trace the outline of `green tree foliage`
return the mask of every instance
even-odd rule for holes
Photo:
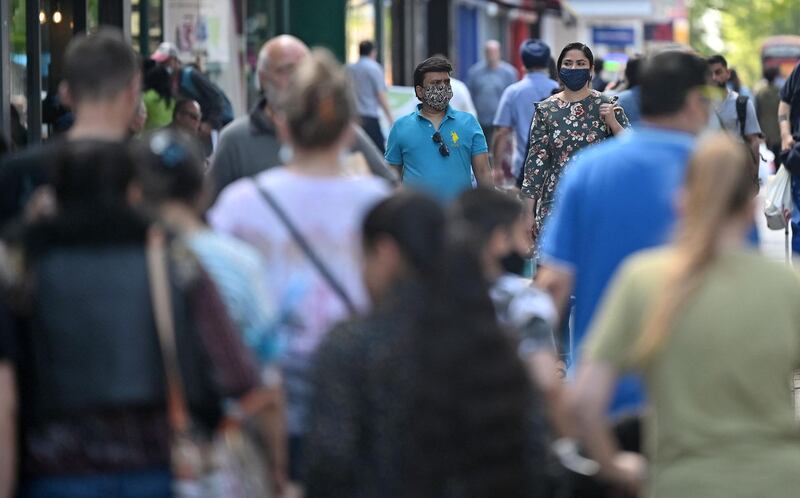
[[[692,45],[701,52],[709,54],[710,50],[703,41],[704,34],[700,19],[710,9],[718,10],[722,15],[721,36],[725,43],[725,55],[731,66],[736,67],[742,79],[752,85],[761,78],[760,50],[764,40],[770,36],[781,35],[800,35],[800,0],[693,0],[690,7]]]
[[[13,53],[24,53],[26,44],[25,15],[25,4],[24,0],[12,0],[11,5],[11,45]]]

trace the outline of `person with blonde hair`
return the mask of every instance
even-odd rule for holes
[[[290,473],[293,480],[299,480],[303,466],[302,447],[307,432],[311,392],[310,375],[317,347],[333,325],[367,308],[369,303],[362,279],[360,225],[368,210],[389,193],[389,186],[382,180],[371,176],[349,177],[344,172],[346,153],[355,135],[356,105],[345,70],[328,51],[320,48],[301,60],[279,102],[276,120],[281,136],[294,152],[287,166],[272,168],[254,177],[240,179],[224,189],[209,213],[210,224],[217,231],[233,235],[256,248],[266,263],[263,279],[269,295],[278,307],[278,316],[282,317],[279,333],[286,343],[280,362],[288,398],[288,428],[290,436]]]
[[[800,488],[800,429],[795,419],[789,388],[792,373],[800,364],[800,281],[794,272],[757,254],[747,242],[754,208],[754,188],[747,149],[727,136],[714,136],[701,144],[691,160],[680,202],[681,221],[676,239],[670,246],[634,255],[620,269],[590,332],[571,405],[589,454],[600,464],[600,476],[637,489],[645,476],[643,460],[639,456],[618,451],[609,432],[605,412],[618,374],[634,370],[642,375],[650,401],[650,411],[645,420],[646,445],[652,467],[648,473],[648,496],[663,498],[695,496],[707,498],[793,497]]]

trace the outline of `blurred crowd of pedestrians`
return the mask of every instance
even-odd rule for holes
[[[792,268],[760,256],[754,220],[761,155],[769,149],[794,170],[800,111],[800,69],[779,90],[772,70],[752,95],[743,88],[724,58],[675,49],[631,58],[622,81],[603,81],[603,62],[585,43],[570,43],[555,54],[542,40],[527,40],[518,48],[525,75],[502,60],[500,43],[486,43],[485,59],[469,70],[465,87],[476,112],[456,108],[452,62],[438,54],[420,62],[413,73],[417,110],[392,117],[385,78],[371,41],[361,42],[358,61],[344,67],[328,52],[286,34],[265,42],[256,61],[261,98],[250,113],[235,119],[226,96],[195,67],[182,64],[174,47],[164,43],[143,65],[118,31],[107,28],[75,38],[67,48],[60,97],[71,113],[69,128],[46,144],[2,155],[0,171],[0,497],[388,497],[752,497],[791,498],[800,490],[800,434],[788,386],[800,363],[800,281]],[[260,458],[212,459],[221,441],[234,453],[233,433],[251,442]],[[259,492],[243,483],[256,474],[268,485]],[[381,112],[392,127],[384,139]]]

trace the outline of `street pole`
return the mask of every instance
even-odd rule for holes
[[[73,0],[73,34],[76,34],[86,32],[87,28],[87,0]]]
[[[282,32],[286,34],[292,34],[292,29],[290,25],[291,20],[290,13],[290,0],[282,0],[281,4],[282,10],[281,8],[282,26]]]
[[[26,0],[26,39],[27,45],[26,49],[27,57],[26,71],[27,79],[27,106],[28,140],[29,145],[41,143],[42,139],[42,115],[41,76],[41,27],[39,19],[40,6],[38,0]]]
[[[374,15],[375,23],[375,45],[377,48],[377,56],[378,62],[382,65],[384,65],[385,50],[384,37],[384,0],[374,0],[375,17]]]
[[[139,42],[140,54],[144,59],[150,55],[149,40],[149,20],[150,0],[140,0],[139,5],[139,13],[140,19],[139,32]]]
[[[10,100],[11,96],[10,81],[11,83],[10,74],[11,69],[10,62],[10,6],[11,0],[0,0],[0,131],[6,139],[10,138]]]

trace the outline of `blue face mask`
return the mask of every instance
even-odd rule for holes
[[[590,73],[590,69],[573,69],[561,68],[559,72],[559,77],[566,87],[572,91],[576,91],[580,90],[589,82],[591,77]]]

